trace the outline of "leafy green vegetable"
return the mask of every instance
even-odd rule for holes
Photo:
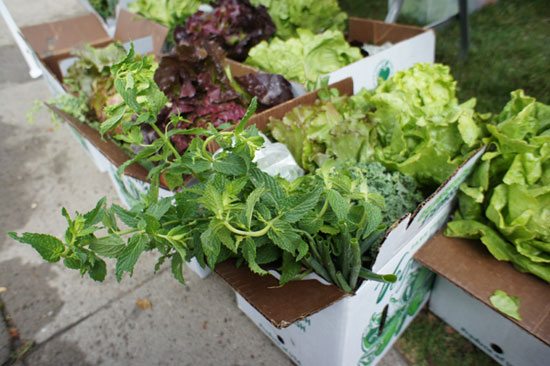
[[[307,29],[315,33],[320,33],[326,30],[333,30],[344,31],[346,26],[347,16],[340,8],[337,0],[251,0],[252,5],[264,5],[267,9],[276,26],[276,35],[284,40],[293,37],[299,33],[298,28]]]
[[[136,0],[128,5],[129,10],[133,12],[141,15],[146,18],[168,27],[168,28],[172,29],[176,26],[184,23],[186,19],[197,11],[201,3],[204,3],[208,1],[190,0]]]
[[[124,132],[128,132],[132,127],[140,124],[147,123],[154,127],[158,115],[168,100],[156,84],[153,79],[155,71],[158,66],[152,55],[146,56],[136,55],[132,47],[125,58],[112,67],[112,73],[114,77],[114,83],[116,90],[122,99],[119,103],[107,107],[105,111],[108,117],[106,121],[101,124],[100,131],[103,134],[120,126]],[[134,117],[139,114],[139,119]]]
[[[496,124],[486,126],[492,138],[487,140],[490,144],[476,169],[467,182],[461,185],[459,195],[459,208],[445,231],[447,236],[480,239],[497,260],[512,262],[521,272],[529,272],[550,283],[550,106],[539,103],[519,90],[512,93],[512,98],[495,120]]]
[[[432,189],[440,185],[463,162],[470,152],[482,145],[482,137],[486,134],[484,123],[485,116],[478,115],[474,110],[475,99],[459,105],[455,95],[456,87],[448,68],[442,65],[418,64],[410,69],[399,72],[371,92],[364,90],[352,97],[340,96],[335,90],[311,106],[300,106],[285,115],[284,119],[271,121],[270,128],[274,137],[279,141],[287,144],[294,157],[303,168],[311,170],[328,158],[334,158],[340,161],[379,161],[391,170],[396,170],[413,177],[424,187]]]
[[[50,102],[53,104],[84,122],[88,122],[92,124],[96,122],[102,122],[105,118],[103,111],[104,107],[109,104],[115,102],[116,98],[116,93],[111,72],[111,67],[125,57],[126,52],[123,46],[119,43],[115,42],[101,48],[97,48],[87,45],[83,48],[74,52],[72,55],[78,58],[76,62],[68,68],[67,73],[63,79],[63,82],[69,94],[61,96]]]
[[[459,105],[456,95],[456,82],[451,75],[448,67],[440,64],[417,64],[412,68],[398,72],[392,77],[379,85],[368,100],[373,109],[368,115],[369,121],[376,126],[378,144],[375,148],[376,159],[391,169],[415,177],[419,183],[433,188],[439,186],[465,159],[469,152],[481,146],[481,139],[485,134],[483,123],[486,116],[480,116],[475,111],[475,98]]]
[[[108,207],[102,199],[93,210],[85,214],[76,213],[73,219],[63,210],[69,226],[63,240],[41,234],[10,234],[15,240],[32,245],[46,260],[55,261],[63,259],[66,266],[89,274],[93,279],[102,280],[106,273],[105,263],[100,257],[116,259],[115,275],[119,281],[125,273],[131,274],[142,253],[154,250],[160,253],[159,264],[171,258],[172,273],[182,283],[182,263],[193,258],[212,267],[230,257],[246,262],[253,272],[266,274],[265,264],[277,265],[281,272],[281,283],[300,278],[312,271],[341,287],[345,291],[353,291],[362,279],[395,282],[395,276],[372,274],[368,269],[373,263],[381,236],[395,218],[405,213],[396,210],[413,208],[420,196],[413,192],[402,192],[398,199],[389,198],[390,185],[397,187],[407,180],[386,172],[381,165],[340,165],[328,160],[317,172],[289,182],[279,177],[272,177],[260,170],[253,161],[255,152],[264,142],[254,126],[244,129],[256,106],[255,100],[234,131],[219,132],[213,126],[193,133],[197,135],[183,155],[174,157],[152,171],[152,189],[129,211],[115,205]],[[199,182],[191,187],[179,186],[173,198],[157,199],[160,173],[177,175],[194,174]],[[213,154],[206,147],[213,141],[223,149]],[[128,92],[128,84],[120,84],[116,89],[135,98],[132,91]],[[116,220],[121,221],[130,228],[121,231]],[[166,149],[167,140],[158,139],[164,143],[158,149]],[[138,101],[134,110],[141,108]],[[141,85],[137,78],[134,85]],[[385,200],[392,206],[385,207]]]
[[[362,58],[359,48],[350,46],[346,41],[343,32],[336,30],[328,30],[320,34],[316,34],[306,29],[296,29],[297,37],[284,40],[276,37],[269,42],[263,41],[251,49],[245,62],[250,65],[269,72],[284,75],[287,79],[303,83],[315,83],[319,77],[337,70]]]
[[[362,163],[355,165],[352,171],[360,171],[362,174],[353,175],[354,179],[359,180],[363,179],[366,180],[370,194],[379,194],[383,199],[382,213],[383,217],[383,222],[389,226],[399,219],[406,213],[412,212],[423,199],[422,195],[419,191],[416,181],[411,177],[398,172],[390,172],[380,163],[372,162],[374,163]]]
[[[490,302],[496,309],[508,316],[516,320],[521,321],[522,319],[519,313],[520,302],[518,297],[509,295],[504,291],[500,290],[496,290],[490,298]]]
[[[334,89],[325,98],[317,100],[314,104],[295,107],[280,120],[274,119],[270,121],[269,127],[274,138],[287,146],[300,166],[307,170],[313,171],[327,159],[334,159],[341,162],[370,161],[373,154],[373,147],[376,143],[372,125],[367,122],[366,117],[368,106],[365,102],[365,90],[354,96],[342,96]]]

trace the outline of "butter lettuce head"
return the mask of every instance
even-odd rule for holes
[[[176,26],[184,23],[186,19],[197,11],[201,3],[207,2],[208,1],[190,0],[136,0],[128,5],[129,10],[133,12],[141,15],[160,24],[164,25],[171,29],[172,29]]]
[[[296,36],[299,28],[307,29],[315,33],[320,33],[326,30],[335,30],[344,31],[346,26],[347,16],[340,8],[337,0],[250,0],[253,5],[262,5],[266,7],[277,28],[276,35],[283,39],[287,39]]]
[[[539,103],[533,98],[524,95],[523,91],[519,90],[512,93],[512,99],[495,119],[495,124],[487,127],[490,134],[489,146],[476,170],[466,183],[461,186],[459,194],[459,209],[445,231],[448,236],[473,238],[481,240],[498,260],[511,261],[520,271],[532,273],[550,283],[550,106]]]
[[[377,159],[390,168],[415,177],[423,185],[435,188],[448,178],[473,150],[481,146],[481,139],[485,133],[484,126],[484,117],[475,112],[475,98],[459,105],[456,95],[456,82],[453,78],[448,67],[440,64],[426,64],[420,63],[411,68],[397,73],[391,78],[381,83],[370,97],[369,101],[373,108],[368,117],[376,127],[378,143],[375,149]]]
[[[342,32],[329,30],[319,34],[315,34],[306,29],[297,29],[297,37],[284,40],[275,37],[269,42],[263,41],[250,50],[246,63],[265,71],[283,75],[288,79],[305,84],[316,82],[318,78],[341,68],[362,58],[359,48],[353,47],[348,44]]]

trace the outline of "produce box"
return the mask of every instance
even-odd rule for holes
[[[149,53],[160,54],[168,29],[129,12],[121,10],[118,15],[113,37],[109,36],[98,16],[92,13],[69,19],[20,28],[21,32],[35,58],[44,78],[53,94],[57,96],[67,93],[62,84],[63,77],[76,58],[71,55],[71,51],[78,49],[88,44],[94,46],[103,46],[115,41],[120,41],[127,47],[132,41],[137,53]],[[89,154],[100,171],[109,172],[111,168],[97,148],[75,129],[69,126],[74,136]],[[120,187],[115,184],[120,196],[122,190],[131,190],[131,187]]]
[[[140,195],[148,190],[149,185],[147,177],[148,173],[146,169],[138,164],[133,164],[128,167],[123,175],[117,174],[117,169],[125,162],[130,159],[126,152],[112,141],[103,139],[98,131],[70,115],[55,107],[50,105],[49,108],[61,119],[66,122],[74,133],[77,139],[90,154],[100,170],[108,173],[120,198],[129,208],[139,201]],[[240,76],[249,74],[257,71],[245,65],[227,59],[227,65],[230,69],[233,76]],[[202,278],[206,277],[211,270],[202,268],[194,259],[189,265],[193,271]],[[160,197],[167,197],[174,194],[165,187],[160,187],[159,194]],[[52,79],[62,88],[61,82],[62,78],[52,75]],[[270,111],[268,110],[257,114],[260,116]],[[298,93],[295,89],[293,93]]]
[[[331,84],[351,76],[354,82],[354,92],[358,92],[361,88],[373,89],[377,86],[379,78],[386,80],[397,71],[407,69],[418,63],[433,63],[435,56],[435,35],[432,30],[411,26],[395,24],[388,24],[381,21],[351,17],[348,21],[347,41],[353,46],[362,47],[369,55],[337,70],[325,75]],[[276,48],[277,57],[282,59],[279,64],[278,58],[271,62],[269,46],[265,47],[259,45],[252,49],[246,62],[261,69],[278,72],[289,77],[295,77],[303,71],[308,84],[314,82],[315,75],[323,72],[324,65],[302,65],[304,61],[321,64],[324,59],[321,52],[330,52],[330,47],[305,43],[304,47],[309,50],[306,58],[295,60],[297,56],[293,52],[294,45],[288,40]],[[316,71],[311,75],[307,77],[309,67]],[[325,55],[329,59],[337,55]],[[288,52],[284,53],[285,47],[289,47]],[[333,69],[338,66],[333,66],[324,72]],[[355,53],[359,54],[358,50],[354,49]],[[306,80],[296,80],[304,83]]]
[[[444,320],[461,334],[502,365],[546,365],[550,357],[550,286],[542,280],[532,275],[519,272],[509,263],[496,260],[480,241],[444,237],[439,233],[414,256],[418,261],[436,273],[437,277],[429,303],[431,311]],[[496,290],[501,290],[512,296],[519,297],[519,312],[521,320],[514,319],[496,310],[489,300]]]
[[[417,63],[424,62],[435,62],[435,34],[433,30],[407,25],[385,23],[382,21],[350,17],[348,24],[348,41],[369,44],[382,45],[389,41],[392,45],[388,48],[344,67],[329,74],[329,84],[350,77],[354,80],[354,93],[362,88],[373,89],[377,86],[379,78],[386,80],[397,71],[407,69]]]
[[[244,267],[238,268],[231,262],[218,265],[215,271],[236,291],[238,305],[255,324],[298,365],[372,365],[379,361],[403,331],[427,300],[433,280],[432,274],[416,263],[412,258],[416,251],[445,223],[452,208],[452,202],[459,186],[472,170],[483,149],[472,154],[447,181],[443,184],[412,213],[408,214],[394,224],[386,235],[372,270],[377,273],[395,273],[398,278],[394,284],[364,281],[352,297],[314,275],[304,280],[289,282],[282,287],[278,286],[277,273],[272,271],[273,276],[257,276]],[[254,117],[249,121],[264,130],[270,117],[280,118],[297,105],[314,103],[317,93],[309,93]],[[349,78],[333,85],[343,94],[352,95],[353,81]]]
[[[116,171],[124,162],[130,159],[127,153],[114,143],[114,142],[102,139],[100,133],[88,125],[81,122],[76,118],[53,106],[49,105],[47,106],[60,118],[68,124],[78,140],[89,153],[100,170],[109,174],[114,184],[120,198],[129,208],[138,201],[140,195],[148,190],[149,185],[147,177],[148,171],[139,164],[134,164],[127,168],[124,174],[121,177]],[[226,60],[227,64],[233,76],[240,76],[256,72],[255,69],[231,60]],[[164,198],[173,194],[164,186],[159,191],[159,195]],[[52,76],[57,84],[62,88],[60,79],[55,76]],[[294,88],[293,93],[301,93]],[[269,111],[265,111],[257,115],[263,115]]]
[[[160,54],[168,30],[164,27],[125,10],[121,10],[118,15],[115,32],[112,37],[107,33],[98,17],[92,13],[64,20],[25,27],[21,28],[22,35],[36,55],[43,72],[44,77],[53,93],[57,95],[65,92],[61,82],[63,76],[76,58],[71,56],[71,52],[88,44],[95,47],[104,46],[116,40],[128,46],[132,42],[137,53],[149,53]]]

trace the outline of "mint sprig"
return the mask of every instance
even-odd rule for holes
[[[264,143],[255,126],[246,128],[246,118],[232,131],[219,131],[213,127],[191,131],[196,137],[182,156],[173,155],[151,171],[151,188],[134,207],[128,210],[116,205],[108,206],[102,198],[93,210],[84,214],[77,213],[72,217],[63,209],[68,228],[62,239],[43,234],[9,234],[14,240],[32,245],[44,259],[51,262],[62,260],[67,267],[78,270],[101,282],[107,273],[104,258],[115,259],[115,277],[120,281],[125,273],[132,274],[141,254],[152,251],[160,254],[155,270],[168,260],[174,277],[183,283],[182,264],[194,257],[202,264],[213,268],[219,263],[231,257],[247,264],[252,271],[262,275],[267,273],[266,265],[279,267],[282,283],[301,278],[312,271],[346,291],[352,291],[358,286],[360,277],[381,281],[395,281],[395,277],[376,275],[366,269],[373,263],[367,261],[389,224],[382,219],[383,200],[375,194],[366,192],[365,179],[357,168],[329,164],[314,174],[306,175],[291,183],[279,177],[273,177],[260,170],[253,161],[256,150]],[[158,199],[160,175],[170,178],[176,193],[173,197]],[[198,183],[188,187],[183,185],[183,175],[193,175]],[[219,146],[223,149],[212,153],[212,144]],[[252,115],[255,104],[250,109]]]

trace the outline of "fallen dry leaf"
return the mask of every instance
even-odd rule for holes
[[[449,326],[445,326],[444,330],[445,330],[446,333],[450,335],[456,333],[456,332],[453,328]]]
[[[149,299],[145,298],[138,298],[136,302],[137,307],[141,309],[142,310],[147,310],[152,308],[152,304]]]
[[[20,335],[20,334],[17,328],[13,327],[10,327],[8,330],[9,336],[12,338],[19,339]]]
[[[7,291],[7,288],[5,287],[0,287],[0,294]]]

